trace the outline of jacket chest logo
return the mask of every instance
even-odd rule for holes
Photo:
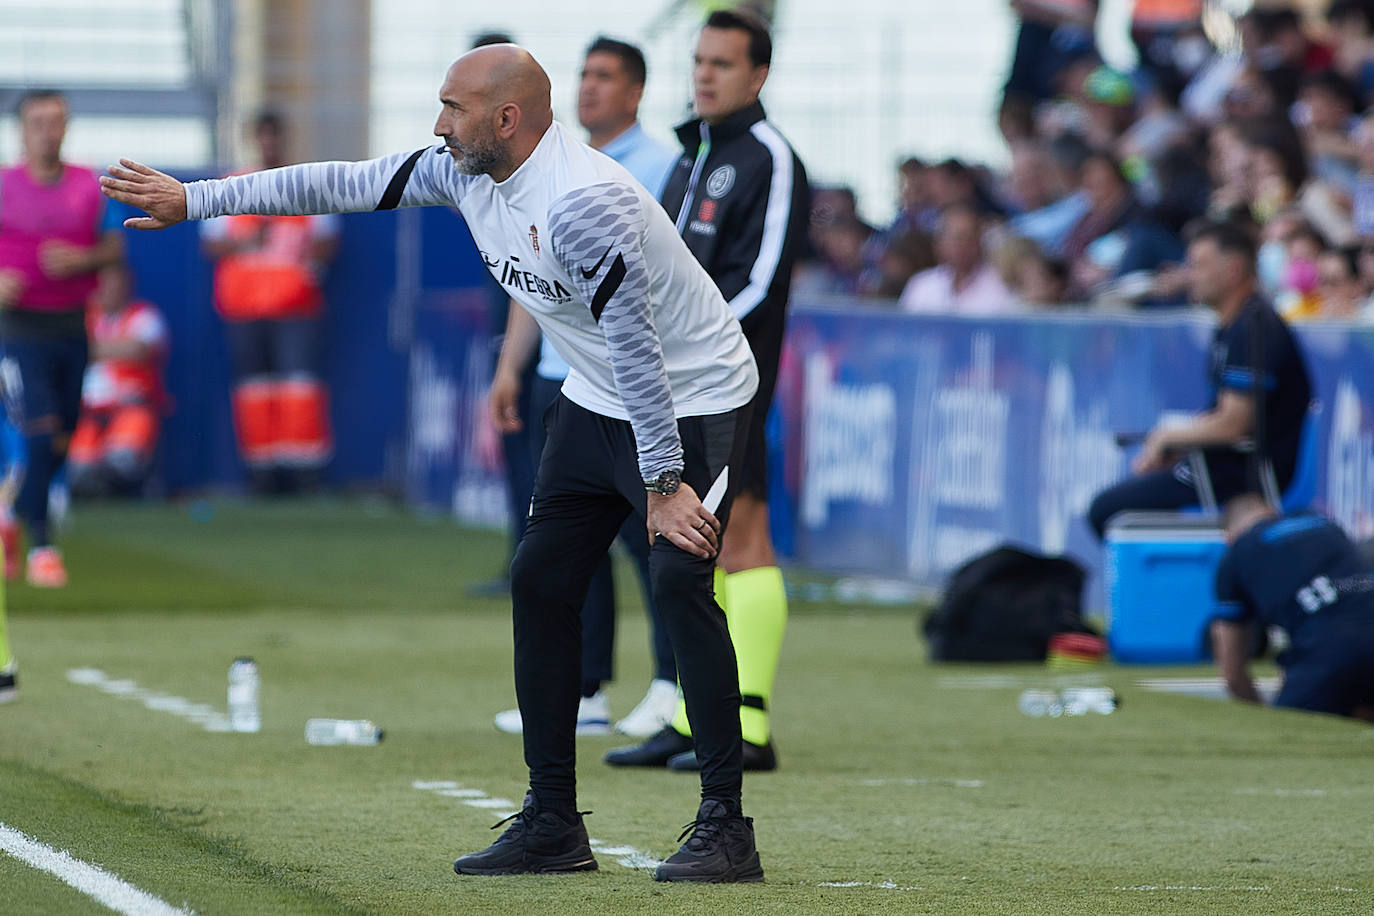
[[[735,183],[736,173],[734,166],[728,164],[719,167],[712,172],[707,179],[706,190],[709,197],[715,199],[720,199],[728,193]]]
[[[533,252],[538,257],[540,253],[539,235],[536,226],[532,224],[529,228],[528,232]]]

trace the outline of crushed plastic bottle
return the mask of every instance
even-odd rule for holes
[[[308,744],[319,746],[329,746],[348,745],[363,746],[379,744],[385,733],[369,720],[346,720],[323,718],[312,718],[307,721],[305,728],[305,738]]]

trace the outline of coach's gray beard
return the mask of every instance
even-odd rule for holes
[[[464,174],[476,176],[489,174],[505,163],[507,153],[494,138],[489,141],[479,141],[469,145],[461,145],[454,142],[449,144],[449,149],[458,151],[459,155],[455,160],[456,168]]]

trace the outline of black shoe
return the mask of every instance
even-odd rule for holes
[[[555,811],[541,810],[532,792],[527,794],[521,811],[497,823],[492,829],[512,820],[510,825],[494,843],[484,850],[463,856],[454,862],[454,871],[461,875],[549,874],[596,870],[598,866],[592,854],[581,813],[572,814],[573,821]]]
[[[641,743],[637,745],[614,749],[606,753],[603,759],[607,764],[618,766],[665,767],[672,757],[688,752],[693,748],[693,742],[691,738],[682,734],[669,725]]]
[[[755,846],[753,820],[743,816],[737,804],[731,805],[718,800],[708,799],[701,803],[695,821],[685,828],[679,839],[687,838],[680,850],[656,868],[656,881],[680,881],[714,883],[764,881],[764,874]]]
[[[8,702],[14,700],[17,696],[17,675],[12,667],[4,670],[0,670],[0,703]]]
[[[775,749],[771,740],[767,744],[759,745],[747,741],[743,741],[742,768],[746,771],[774,771],[777,767],[777,759]],[[670,770],[681,771],[700,771],[701,765],[694,750],[674,755],[667,762],[667,766]]]

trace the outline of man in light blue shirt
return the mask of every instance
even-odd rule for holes
[[[644,57],[634,45],[601,36],[589,46],[584,59],[577,101],[579,123],[588,131],[588,144],[623,165],[656,199],[682,151],[647,135],[637,117],[647,75]],[[490,394],[490,409],[502,434],[525,430],[536,462],[544,444],[543,411],[557,394],[570,368],[545,339],[542,343],[533,317],[512,303]],[[577,724],[578,734],[604,734],[610,731],[609,705],[602,686],[613,674],[615,597],[610,558],[605,559],[594,574],[583,611],[583,684]],[[638,706],[615,726],[616,730],[638,738],[653,735],[671,720],[677,703],[676,668],[671,644],[650,597],[647,544],[642,525],[631,518],[622,530],[620,541],[636,562],[650,619],[655,673],[648,692]],[[539,346],[539,361],[530,390],[531,417],[521,418],[518,407],[523,372]],[[519,733],[523,725],[518,708],[496,714],[495,725],[504,732]]]

